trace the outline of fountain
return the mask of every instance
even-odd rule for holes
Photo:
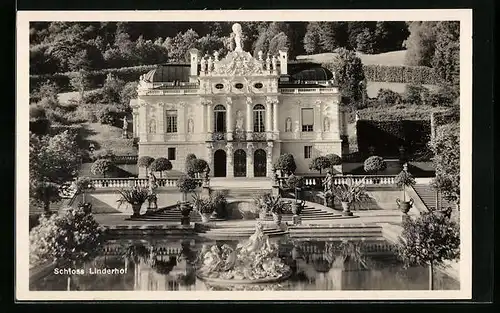
[[[198,278],[212,285],[264,284],[282,281],[290,277],[292,272],[289,266],[284,263],[278,255],[278,246],[269,242],[269,237],[263,231],[263,224],[257,223],[255,232],[246,242],[238,244],[235,250],[226,243],[219,248],[216,244],[209,247],[204,246],[200,254],[200,264],[197,274]]]

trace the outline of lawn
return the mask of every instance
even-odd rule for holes
[[[365,54],[357,52],[357,55],[361,58],[363,65],[382,65],[401,66],[405,65],[404,63],[406,52],[406,50],[402,50],[398,51],[395,51],[378,54]],[[335,53],[320,53],[322,54],[309,55],[305,55],[297,56],[297,60],[309,60],[313,62],[324,63],[328,63],[333,61]]]
[[[401,94],[405,92],[406,83],[381,82],[374,82],[370,81],[368,82],[367,83],[367,93],[370,98],[374,98],[377,97],[377,96],[379,89],[389,89],[393,91]],[[424,84],[426,85],[422,85],[430,90],[428,91],[434,91],[438,90],[439,87],[435,85],[430,85]]]
[[[112,126],[98,123],[83,123],[82,125],[85,129],[87,135],[85,139],[88,143],[94,143],[96,151],[101,150],[106,150],[108,149],[113,151],[115,155],[137,155],[138,151],[136,147],[134,147],[133,143],[133,139],[126,139],[122,138],[122,129],[117,127]]]

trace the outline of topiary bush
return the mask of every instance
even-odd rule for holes
[[[155,159],[149,156],[141,156],[138,160],[137,165],[138,167],[142,167],[146,169],[147,170],[153,162],[154,160]]]
[[[163,171],[167,171],[172,169],[172,163],[167,159],[163,157],[160,157],[156,159],[149,165],[149,168],[153,171],[161,172],[160,173],[160,177],[162,177],[162,173]]]
[[[368,173],[372,173],[374,174],[381,171],[385,170],[387,167],[387,165],[383,158],[378,156],[372,156],[368,158],[367,158],[364,163],[364,171]]]
[[[323,156],[318,156],[312,160],[309,166],[309,169],[312,170],[316,170],[320,172],[320,175],[323,169],[326,169],[331,167],[331,163],[329,159],[327,157]]]
[[[279,170],[283,172],[287,175],[291,175],[295,172],[297,168],[293,155],[289,153],[284,154],[280,155],[278,159],[274,165],[274,169]]]
[[[332,167],[337,165],[341,165],[342,163],[342,159],[341,157],[337,155],[332,153],[333,154],[330,154],[326,155],[326,157],[330,162],[330,166]]]

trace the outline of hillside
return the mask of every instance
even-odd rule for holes
[[[358,52],[356,54],[361,58],[363,65],[380,65],[397,66],[401,66],[405,65],[405,60],[406,50],[402,50],[398,51],[395,51],[377,54],[366,54]],[[297,56],[297,60],[309,60],[313,62],[322,63],[328,63],[333,61],[335,53],[320,53],[322,54],[306,55],[301,55]]]

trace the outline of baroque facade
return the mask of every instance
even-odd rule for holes
[[[190,63],[161,65],[141,77],[138,88],[138,98],[132,100],[134,137],[138,138],[139,156],[166,157],[172,162],[174,169],[183,170],[186,156],[192,153],[210,163],[212,177],[271,177],[273,164],[280,154],[289,153],[294,155],[298,173],[307,172],[311,158],[329,153],[342,154],[342,138],[346,133],[346,124],[340,110],[340,94],[332,73],[318,64],[290,62],[286,51],[280,51],[278,56],[265,56],[260,52],[256,58],[242,49],[239,41],[241,37],[239,25],[235,23],[233,30],[237,47],[221,60],[217,53],[202,56],[197,49],[190,50]]]

